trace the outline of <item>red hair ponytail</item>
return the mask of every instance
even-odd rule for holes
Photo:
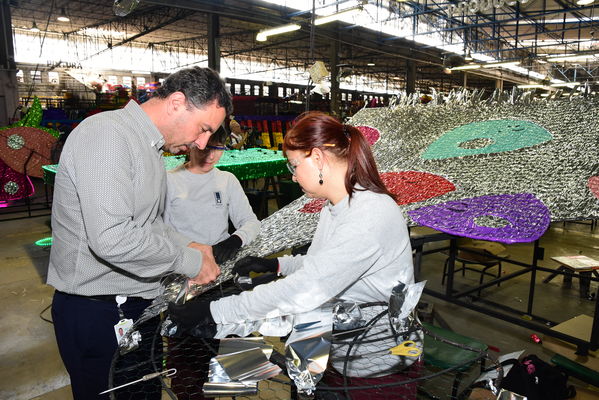
[[[285,151],[292,150],[299,150],[310,151],[314,148],[328,151],[343,159],[347,160],[348,167],[344,184],[350,198],[355,190],[369,190],[376,193],[386,194],[395,199],[394,195],[390,193],[383,183],[378,172],[375,161],[368,143],[360,131],[352,126],[342,124],[333,117],[320,112],[308,112],[299,116],[291,130],[286,134],[283,147]],[[355,184],[360,185],[364,189],[357,189]]]

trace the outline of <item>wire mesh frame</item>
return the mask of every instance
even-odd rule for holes
[[[333,340],[333,344],[346,344],[348,347],[341,377],[342,384],[338,386],[331,386],[321,382],[316,386],[316,399],[345,399],[345,400],[370,398],[374,399],[389,398],[416,398],[414,397],[400,397],[396,391],[411,384],[420,384],[454,372],[460,374],[462,370],[482,360],[490,360],[493,367],[499,371],[495,386],[499,387],[503,374],[501,366],[485,351],[449,340],[430,331],[418,323],[412,328],[421,330],[435,340],[475,353],[477,356],[466,361],[449,367],[430,371],[417,376],[386,383],[368,384],[352,383],[353,378],[348,375],[347,370],[348,361],[353,347],[361,344],[396,338],[396,334],[391,334],[375,339],[366,339],[369,331],[381,318],[388,314],[388,310],[384,310],[369,321],[361,331],[350,340]],[[217,354],[217,348],[212,345],[213,341],[189,337],[182,338],[176,345],[169,345],[167,349],[163,351],[164,344],[160,332],[160,323],[157,329],[143,333],[152,335],[151,342],[151,350],[149,358],[122,368],[117,368],[121,357],[118,351],[114,355],[109,378],[109,387],[138,379],[143,375],[138,370],[145,368],[155,373],[163,370],[176,351],[191,352],[192,357],[197,358],[198,354],[193,354],[194,344],[200,342],[202,346],[209,349],[212,354]],[[110,393],[110,399],[127,399],[146,398],[144,392],[134,385],[115,391]],[[173,391],[170,383],[161,376],[156,379],[156,388],[163,390],[173,399],[178,399],[181,394]],[[290,387],[286,391],[291,398],[296,398],[296,392],[293,382],[277,377],[267,380],[273,383]],[[469,386],[456,396],[453,392],[457,391],[456,380],[453,381],[452,395],[444,398],[451,399],[463,399],[467,394]],[[193,393],[184,393],[183,399],[204,398],[201,394],[200,386],[196,384],[197,390]],[[273,394],[261,396],[260,392],[251,399],[273,398]],[[442,398],[424,392],[425,399],[441,399]],[[383,303],[367,303],[360,308],[376,305]],[[334,374],[333,368],[328,368],[326,374]],[[204,355],[206,365],[211,356]],[[282,354],[277,353],[278,360],[284,359]],[[284,369],[284,365],[280,361],[276,363]],[[122,357],[131,357],[129,352]],[[117,383],[116,376],[121,376]],[[419,385],[417,393],[421,394]],[[271,357],[272,362],[276,357]]]

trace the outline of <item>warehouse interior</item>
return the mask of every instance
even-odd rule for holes
[[[238,177],[257,217],[263,221],[286,206],[299,208],[310,204],[285,166],[282,143],[297,117],[306,111],[321,111],[351,125],[371,126],[364,121],[378,121],[382,139],[372,149],[380,168],[384,173],[411,170],[434,172],[435,160],[407,166],[412,149],[456,126],[503,118],[505,114],[492,115],[494,109],[510,109],[514,119],[554,102],[576,109],[561,122],[550,104],[533,122],[539,126],[546,119],[548,132],[565,143],[571,134],[573,145],[545,156],[568,171],[541,171],[528,176],[525,168],[543,170],[539,153],[519,153],[532,161],[487,183],[458,182],[455,186],[469,197],[502,193],[510,184],[506,175],[518,173],[550,208],[543,234],[530,240],[485,240],[479,237],[457,238],[452,231],[417,223],[413,213],[422,204],[400,203],[409,225],[417,281],[427,281],[419,306],[421,320],[484,345],[490,359],[521,350],[557,367],[577,392],[575,399],[599,399],[599,322],[596,318],[599,305],[599,160],[599,133],[596,122],[599,61],[596,38],[599,19],[592,0],[413,0],[113,0],[1,0],[0,130],[35,126],[58,138],[41,165],[58,165],[62,143],[81,121],[94,114],[120,109],[130,101],[145,103],[172,72],[191,67],[208,67],[220,73],[232,95],[233,118],[248,135],[244,150],[274,151],[282,169],[269,175]],[[2,274],[0,399],[73,400],[69,377],[59,353],[50,313],[54,288],[46,283],[52,236],[51,220],[55,169],[20,174],[30,191],[23,198],[10,179],[17,162],[7,141],[0,151],[1,192],[0,199],[0,255]],[[507,399],[485,387],[485,394],[469,388],[480,374],[478,363],[470,363],[456,390],[453,374],[438,384],[432,378],[415,399]],[[477,179],[476,167],[488,168],[480,177],[492,176],[492,155],[483,155],[464,165],[469,179]],[[414,130],[399,132],[394,123],[411,106],[415,116],[432,120],[414,123]],[[282,389],[251,396],[240,395],[227,398],[304,398],[286,385]],[[459,109],[454,120],[438,124],[434,119],[450,113],[428,111],[443,106]],[[580,272],[562,260],[582,256],[591,263]],[[425,208],[461,198],[440,196],[426,201]],[[572,181],[550,181],[553,175],[572,177]],[[300,251],[292,246],[268,257]],[[583,136],[588,143],[583,149],[574,138]],[[475,260],[463,249],[474,244]],[[442,169],[445,179],[458,176]],[[471,150],[488,146],[472,142]],[[174,398],[164,390],[162,399]]]

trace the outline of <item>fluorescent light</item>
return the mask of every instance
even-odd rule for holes
[[[557,57],[548,58],[547,61],[552,62],[573,61],[581,61],[598,56],[598,54],[584,54],[582,55],[573,55],[569,56]]]
[[[538,88],[542,88],[545,86],[541,84],[527,84],[525,85],[518,85],[517,87],[521,89],[527,89]]]
[[[572,87],[579,86],[580,84],[580,82],[565,82],[561,83],[554,83],[549,86],[556,87]]]
[[[341,17],[346,17],[358,13],[362,11],[362,7],[357,7],[349,8],[340,12],[326,16],[316,18],[314,22],[315,25],[320,25],[335,21],[341,19]]]
[[[580,6],[592,4],[595,1],[593,0],[577,0],[576,3],[576,5],[580,5]]]
[[[460,66],[451,68],[451,70],[463,70],[476,69],[481,68],[481,65],[479,64],[468,64]]]
[[[285,33],[298,30],[302,27],[297,24],[289,24],[270,29],[260,31],[257,35],[256,38],[257,41],[266,41],[269,36]]]
[[[368,61],[367,66],[374,66],[377,65],[373,62],[369,62]]]
[[[135,75],[142,74],[149,75],[152,73],[149,71],[133,70],[130,72]]]
[[[518,61],[513,61],[511,62],[502,62],[483,64],[482,67],[485,68],[493,68],[509,66],[515,66],[521,63]]]

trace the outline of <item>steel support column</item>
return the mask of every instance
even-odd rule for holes
[[[11,22],[10,4],[8,0],[0,0],[0,95],[0,126],[8,125],[17,108],[18,102],[18,98],[16,72],[17,72],[15,63]]]
[[[216,14],[208,14],[208,66],[216,71],[220,72],[220,48],[219,25],[220,25],[219,16]]]

